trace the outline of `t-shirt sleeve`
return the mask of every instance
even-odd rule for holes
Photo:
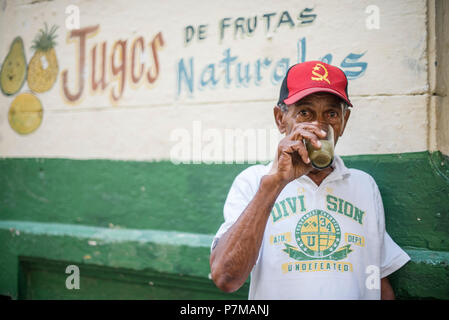
[[[217,240],[236,222],[240,215],[245,209],[256,193],[260,182],[260,178],[255,168],[250,167],[239,174],[233,182],[227,196],[223,210],[224,221],[218,230],[211,245],[211,251],[213,248]]]
[[[410,260],[410,258],[407,253],[400,248],[392,239],[385,230],[383,244],[381,254],[381,278],[386,277],[402,267],[404,265]]]
[[[377,184],[376,185],[374,181],[375,200],[375,204],[377,208],[378,218],[379,235],[381,239],[380,270],[381,279],[382,278],[386,277],[399,269],[408,262],[410,258],[407,253],[398,246],[390,236],[387,232],[385,228],[385,215],[382,200]]]

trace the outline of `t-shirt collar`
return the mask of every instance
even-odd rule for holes
[[[332,166],[334,170],[325,178],[326,182],[342,179],[343,179],[350,175],[350,171],[345,165],[343,161],[340,156],[336,155],[334,155],[334,160]],[[307,176],[305,175],[295,179],[299,181],[302,179],[306,179],[310,180],[311,179]],[[270,171],[273,164],[273,160],[267,165],[268,171]]]
[[[334,170],[326,177],[324,181],[328,182],[343,179],[350,175],[350,170],[345,166],[343,161],[340,156],[336,155],[334,155],[334,160],[331,166]],[[310,178],[306,175],[300,177],[296,180],[300,181],[303,179],[310,180]]]
[[[332,166],[334,169],[330,175],[328,177],[329,179],[332,175],[332,180],[344,179],[346,177],[350,175],[350,171],[345,165],[343,161],[340,156],[336,155],[335,154],[334,159]]]

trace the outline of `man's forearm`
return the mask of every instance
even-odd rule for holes
[[[267,220],[277,197],[285,185],[276,180],[275,176],[269,175],[263,177],[257,192],[252,200],[234,224],[220,239],[215,248],[212,252],[210,261],[212,278],[216,285],[222,290],[227,292],[231,292],[235,291],[241,287],[249,275],[257,259],[263,236]]]
[[[381,279],[381,300],[395,300],[395,297],[393,289],[387,277],[385,277]]]

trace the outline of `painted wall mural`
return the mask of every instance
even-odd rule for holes
[[[217,86],[232,90],[236,88],[247,88],[253,86],[260,87],[264,81],[269,82],[274,88],[279,85],[289,67],[294,64],[307,61],[307,37],[301,37],[296,41],[295,58],[283,57],[276,59],[268,56],[256,57],[251,61],[246,61],[237,55],[232,53],[232,48],[227,48],[223,50],[221,55],[210,63],[200,61],[199,72],[195,72],[195,66],[198,61],[193,57],[179,59],[177,63],[176,76],[177,82],[176,91],[177,97],[184,94],[191,97],[197,92],[205,90],[215,90]],[[262,29],[269,40],[275,32],[279,32],[284,28],[291,29],[297,27],[305,27],[310,26],[315,22],[317,15],[313,8],[305,7],[296,16],[288,11],[266,13],[248,18],[244,17],[226,17],[219,20],[218,25],[218,35],[220,43],[227,38],[238,40],[250,39],[258,29]],[[329,63],[333,63],[340,66],[350,80],[356,79],[363,76],[368,66],[367,62],[362,60],[366,52],[360,53],[348,53],[339,65],[333,58],[333,53],[323,54],[320,58],[316,57],[312,58]],[[197,26],[189,25],[184,27],[184,45],[188,46],[195,42],[207,42],[207,35],[210,25],[202,24]]]
[[[2,64],[0,75],[0,86],[2,93],[8,96],[13,95],[19,91],[22,87],[24,83],[26,78],[27,68],[27,64],[25,55],[24,46],[22,38],[18,35],[13,41],[10,47],[9,51]]]
[[[57,26],[53,26],[48,31],[48,26],[45,22],[45,29],[40,29],[34,40],[31,48],[35,51],[28,65],[27,65],[23,40],[20,36],[16,37],[11,45],[10,50],[4,60],[0,74],[1,81],[0,85],[2,93],[8,96],[14,95],[19,92],[26,80],[30,90],[35,93],[42,93],[49,90],[57,80],[58,70],[58,64],[55,49],[56,42],[55,42]],[[32,92],[19,94],[12,102],[8,114],[8,120],[11,127],[14,131],[22,135],[26,135],[36,130],[41,125],[43,114],[43,110],[41,102]]]
[[[104,93],[109,88],[108,93],[112,104],[117,103],[120,99],[127,85],[127,79],[129,79],[132,85],[137,86],[143,82],[150,86],[159,78],[159,65],[158,50],[164,46],[164,40],[161,32],[157,33],[149,43],[147,48],[144,37],[140,36],[132,40],[127,39],[114,41],[111,47],[108,47],[107,41],[91,44],[90,51],[87,47],[87,37],[95,38],[95,34],[99,32],[101,25],[96,25],[73,30],[69,34],[69,39],[76,39],[76,46],[73,50],[77,53],[72,56],[79,58],[75,62],[78,67],[75,75],[71,79],[67,69],[63,70],[61,74],[62,78],[62,86],[64,98],[71,103],[77,103],[83,95],[86,84],[86,75],[87,64],[89,64],[90,73],[87,78],[90,78],[90,91],[92,95],[98,92]],[[144,56],[148,56],[147,51],[149,51],[153,61],[147,66],[148,62],[141,58]],[[76,89],[71,89],[70,85],[77,83]],[[114,87],[113,81],[117,82]]]
[[[12,129],[18,133],[24,135],[28,134],[36,130],[40,125],[42,121],[43,113],[43,109],[42,105],[40,101],[34,94],[30,93],[22,93],[17,95],[11,104],[8,114],[8,119]]]
[[[120,99],[127,84],[127,78],[135,87],[144,82],[150,87],[159,78],[159,69],[158,50],[165,45],[162,32],[157,33],[146,48],[144,37],[140,36],[131,41],[127,39],[114,41],[111,49],[107,45],[107,41],[87,47],[87,38],[99,32],[100,24],[70,31],[67,37],[71,40],[76,40],[73,56],[79,58],[75,62],[78,68],[75,75],[70,78],[67,68],[61,72],[62,86],[62,94],[67,103],[76,104],[81,98],[84,92],[86,80],[85,76],[88,63],[90,72],[89,91],[91,95],[98,92],[103,93],[108,89],[111,104],[117,103]],[[16,37],[11,45],[10,50],[2,65],[1,74],[1,90],[4,95],[10,96],[18,93],[27,79],[28,88],[33,92],[21,94],[12,102],[8,116],[9,122],[13,130],[22,135],[29,134],[38,128],[41,122],[43,113],[41,101],[32,93],[42,93],[50,90],[57,80],[59,69],[58,61],[55,48],[58,26],[54,25],[49,31],[47,23],[45,23],[45,29],[40,29],[33,42],[32,48],[35,52],[27,66],[23,41],[20,36]],[[148,49],[153,62],[148,65],[142,58]],[[108,48],[111,52],[108,56]],[[116,81],[116,86],[112,83]]]
[[[100,24],[67,31],[66,37],[71,48],[72,64],[77,66],[74,73],[63,67],[61,73],[61,93],[66,103],[72,105],[78,104],[84,95],[106,94],[112,106],[118,104],[125,90],[135,88],[145,83],[150,91],[154,89],[153,85],[160,75],[160,60],[159,55],[165,44],[164,36],[160,31],[149,40],[141,36],[131,38],[97,42],[96,39],[101,30]],[[262,82],[269,81],[274,88],[279,84],[290,65],[307,60],[307,38],[303,37],[296,41],[296,59],[282,57],[278,59],[268,56],[257,57],[248,62],[232,52],[232,47],[225,48],[214,62],[199,61],[195,57],[181,58],[176,63],[176,98],[184,94],[192,95],[207,89],[215,90],[220,85],[228,90],[253,86],[261,86]],[[218,24],[219,42],[231,36],[243,39],[252,37],[258,29],[262,29],[266,34],[286,28],[312,25],[318,17],[313,8],[305,7],[296,16],[288,11],[265,13],[261,15],[248,18],[242,17],[223,17]],[[45,29],[40,29],[33,42],[34,54],[29,63],[27,78],[29,89],[35,93],[42,93],[51,89],[58,78],[59,66],[55,48],[58,26],[54,25],[50,30],[45,22]],[[18,36],[11,46],[10,52],[5,59],[5,70],[2,83],[2,92],[7,95],[11,95],[19,91],[24,81],[27,68],[22,39]],[[350,80],[362,77],[369,63],[361,60],[365,53],[354,53],[350,52],[340,64]],[[200,41],[207,40],[208,25],[188,25],[184,28],[184,46],[192,45],[195,40]],[[321,60],[330,63],[334,62],[332,52],[322,55]],[[194,72],[196,62],[202,64],[200,73]],[[17,65],[14,69],[8,66],[13,63]]]
[[[341,4],[318,0],[306,4],[293,0],[272,3],[261,8],[257,1],[230,0],[219,4],[201,0],[194,6],[181,1],[169,0],[159,4],[137,0],[133,6],[118,0],[111,0],[106,7],[99,1],[80,0],[76,5],[67,0],[34,2],[27,6],[19,6],[13,1],[6,0],[0,10],[0,30],[9,30],[1,34],[0,51],[1,68],[0,73],[1,102],[4,126],[0,117],[0,149],[4,155],[21,156],[44,155],[81,158],[91,157],[164,160],[170,158],[170,148],[175,144],[169,139],[174,129],[185,129],[191,132],[195,121],[204,122],[204,130],[211,128],[219,130],[243,128],[248,125],[243,119],[251,119],[250,125],[257,129],[270,130],[274,127],[269,115],[276,100],[281,80],[291,65],[308,60],[319,60],[339,66],[349,78],[349,94],[354,100],[359,112],[348,128],[347,135],[360,130],[364,133],[351,136],[352,140],[369,136],[369,140],[351,144],[341,140],[340,149],[342,154],[382,153],[427,150],[426,95],[428,89],[426,35],[421,32],[426,27],[425,0],[411,0],[398,6],[379,0],[377,14],[382,17],[381,23],[375,19],[373,11],[367,11],[370,1],[345,1]],[[396,136],[397,129],[414,138],[399,142],[388,137]],[[386,128],[374,127],[368,119],[379,116],[379,121],[391,124]],[[397,112],[388,120],[382,111],[396,108]],[[19,108],[19,102],[41,107]],[[414,112],[401,111],[412,107]]]
[[[289,67],[294,64],[303,62],[307,60],[306,49],[307,42],[305,36],[297,41],[296,50],[297,59],[293,60],[287,57],[274,60],[268,57],[260,57],[251,62],[245,62],[239,59],[239,55],[233,55],[230,48],[225,49],[222,54],[222,59],[216,61],[208,64],[201,68],[201,72],[196,76],[194,72],[195,58],[192,57],[187,60],[181,58],[178,63],[177,74],[177,96],[181,95],[186,92],[192,95],[195,91],[207,89],[214,89],[220,85],[227,89],[232,89],[244,87],[255,86],[260,87],[262,82],[269,81],[274,87],[279,86]],[[349,53],[339,64],[333,61],[333,55],[330,53],[324,55],[319,60],[330,64],[334,64],[340,67],[345,73],[349,81],[362,77],[368,66],[369,63],[362,61],[365,52],[360,54],[354,53]]]
[[[34,40],[32,48],[35,52],[29,63],[28,70],[28,75],[27,79],[29,88],[34,92],[38,93],[42,93],[51,89],[57,79],[58,71],[58,60],[56,55],[55,46],[56,44],[55,39],[57,35],[55,33],[58,27],[55,24],[49,31],[46,23],[45,25],[45,29],[40,29],[38,34]]]

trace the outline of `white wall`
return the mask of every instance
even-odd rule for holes
[[[429,19],[431,26],[435,28],[434,37],[431,37],[430,44],[435,51],[431,53],[429,61],[434,61],[434,64],[430,63],[430,81],[432,88],[432,103],[428,112],[434,112],[436,118],[435,125],[435,133],[436,149],[440,150],[444,155],[449,155],[449,65],[449,2],[444,0],[437,0],[434,4],[433,0],[429,5],[432,9],[435,8],[435,15]]]
[[[23,37],[28,63],[34,53],[30,48],[37,31],[45,23],[59,25],[56,50],[59,66],[58,78],[51,90],[36,95],[42,103],[44,112],[41,125],[29,135],[18,135],[8,123],[8,111],[13,100],[19,93],[13,96],[0,95],[0,155],[8,157],[38,157],[97,158],[148,160],[169,159],[173,148],[183,143],[175,133],[183,132],[195,140],[195,135],[203,138],[202,146],[216,142],[224,136],[226,129],[262,129],[274,132],[272,109],[278,98],[281,76],[287,66],[302,60],[318,60],[331,53],[333,64],[350,73],[349,94],[354,106],[347,130],[336,150],[343,155],[392,153],[424,151],[436,146],[436,116],[429,112],[430,93],[428,65],[429,47],[426,21],[429,14],[425,0],[393,1],[274,1],[269,3],[262,1],[137,1],[75,1],[40,2],[7,0],[0,3],[0,62],[7,54],[12,40],[17,36]],[[65,69],[68,73],[67,89],[72,93],[78,90],[78,42],[72,38],[66,24],[73,16],[65,12],[70,3],[79,7],[81,28],[99,25],[98,30],[86,39],[86,62],[84,91],[79,99],[69,102],[63,88],[62,74]],[[135,75],[140,62],[154,75],[154,61],[151,50],[151,42],[160,31],[164,43],[156,41],[156,47],[160,69],[156,80],[152,85],[143,79],[136,84],[131,81],[131,59],[133,43],[140,36],[144,38],[145,50],[141,55],[140,47],[136,47]],[[107,88],[93,92],[91,88],[91,49],[97,45],[97,55],[104,40],[107,47]],[[116,101],[111,100],[111,93],[120,89],[120,72],[114,80],[111,65],[120,66],[120,51],[116,49],[116,60],[112,60],[113,44],[120,40],[126,40],[126,75],[123,95]],[[234,26],[242,21],[239,17],[252,21],[257,16],[257,26],[251,35]],[[240,67],[242,71],[248,64],[251,81],[237,81],[236,70]],[[270,141],[267,137],[266,152],[251,155],[255,160],[271,159]],[[197,37],[186,43],[185,33],[188,26],[195,27]],[[193,64],[193,82],[184,81],[190,74],[190,60]],[[237,57],[229,65],[229,74],[222,60]],[[218,161],[225,156],[222,152],[209,157]],[[220,24],[228,25],[220,37]],[[200,24],[203,31],[201,40],[197,39]],[[217,83],[212,86],[211,75],[213,70]],[[199,120],[202,131],[194,133]],[[20,93],[29,91],[26,82]],[[98,75],[101,69],[98,63],[95,69]],[[271,26],[267,32],[268,14]],[[209,82],[201,86],[201,79]],[[260,70],[259,82],[255,75]],[[193,85],[192,93],[187,87]]]

